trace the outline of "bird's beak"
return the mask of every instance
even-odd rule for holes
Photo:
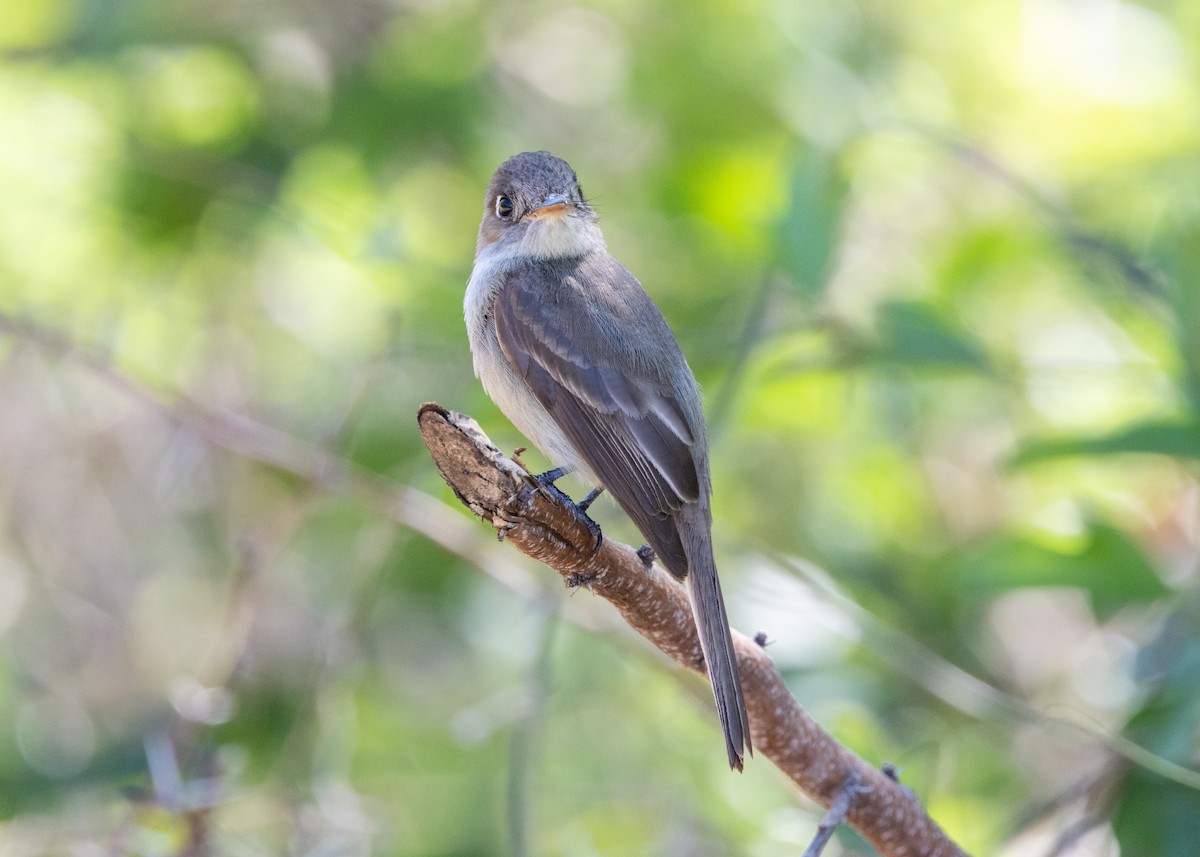
[[[558,217],[564,215],[570,207],[570,203],[563,194],[551,194],[545,198],[539,206],[526,214],[527,219],[539,220],[548,217]]]

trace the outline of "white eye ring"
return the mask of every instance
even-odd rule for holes
[[[515,209],[515,205],[509,197],[501,195],[497,198],[496,205],[496,215],[502,218],[507,218],[511,216]]]

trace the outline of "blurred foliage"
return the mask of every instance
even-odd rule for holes
[[[492,168],[514,151],[546,148],[569,159],[597,204],[610,246],[663,306],[710,398],[719,559],[735,625],[769,631],[773,655],[803,704],[838,737],[874,762],[893,761],[950,833],[979,854],[1195,855],[1200,843],[1200,164],[1200,6],[1113,0],[714,2],[491,3],[480,0],[347,0],[341,3],[211,0],[11,0],[0,16],[0,635],[0,854],[798,854],[821,814],[760,760],[739,777],[726,772],[705,687],[667,666],[583,592],[570,597],[457,510],[416,437],[415,407],[428,399],[474,414],[502,446],[523,443],[473,380],[460,311],[485,184]],[[610,534],[635,539],[613,505],[595,511]],[[850,831],[827,852],[868,853]]]

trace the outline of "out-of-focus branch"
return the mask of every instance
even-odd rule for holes
[[[680,665],[704,675],[703,658],[685,588],[658,567],[648,569],[633,548],[606,538],[599,542],[578,514],[509,458],[501,454],[472,419],[428,403],[417,412],[421,434],[443,476],[460,500],[521,552],[555,569],[570,586],[582,583],[615,606],[629,625]],[[946,857],[965,854],[925,812],[914,793],[840,745],[801,709],[759,643],[735,631],[733,635],[756,752],[772,762],[809,796],[827,808],[854,782],[855,796],[844,818],[887,857]]]
[[[60,330],[33,321],[0,313],[0,332],[87,370],[132,400],[158,412],[214,446],[244,458],[295,475],[317,489],[354,498],[474,564],[522,597],[535,598],[541,590],[520,565],[497,555],[466,518],[419,489],[398,485],[324,448],[245,415],[208,405],[180,392],[167,394],[149,389],[114,367],[105,352],[77,343]]]

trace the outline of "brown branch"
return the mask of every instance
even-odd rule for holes
[[[418,410],[418,423],[425,442],[445,480],[461,501],[521,552],[553,568],[572,586],[585,581],[591,590],[613,604],[630,626],[679,664],[704,675],[702,654],[684,587],[657,567],[648,569],[634,549],[605,537],[598,547],[594,535],[573,510],[543,488],[521,467],[499,451],[471,418],[428,403]],[[924,811],[914,793],[840,745],[803,711],[787,689],[777,669],[756,641],[733,631],[756,754],[769,759],[807,795],[828,809],[853,781],[855,794],[845,818],[886,857],[948,857],[965,854]]]

